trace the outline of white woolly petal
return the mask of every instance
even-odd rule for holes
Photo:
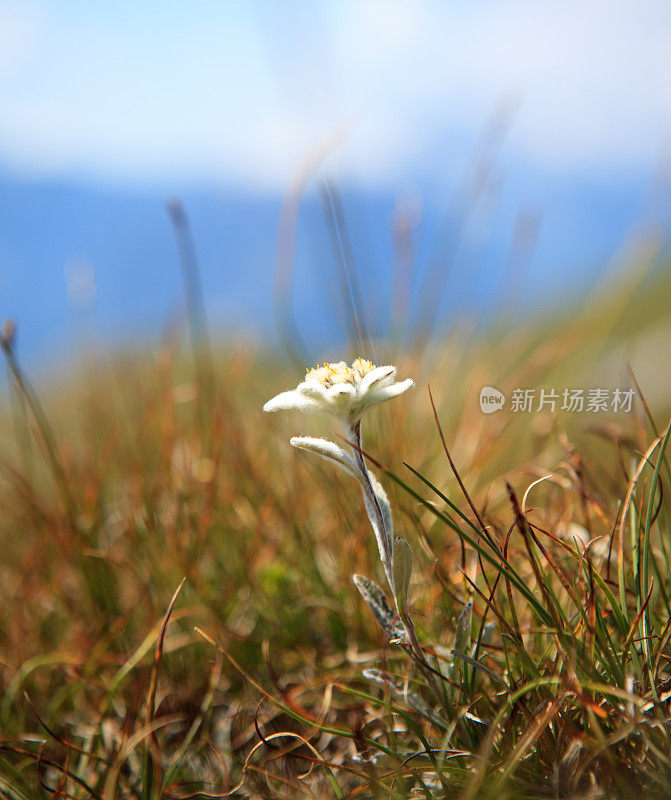
[[[392,366],[381,366],[374,369],[363,377],[359,386],[359,393],[363,395],[372,388],[387,385],[394,380],[397,372],[396,368]]]
[[[406,380],[374,390],[367,399],[371,404],[375,404],[383,402],[393,398],[403,393],[415,385],[413,379],[406,379]]]
[[[361,473],[354,460],[345,450],[334,443],[326,439],[313,437],[292,437],[289,442],[293,447],[315,453],[327,460],[335,463],[353,477],[360,481],[362,480]]]
[[[263,412],[272,412],[280,410],[298,410],[310,412],[314,412],[320,410],[320,404],[316,401],[294,390],[279,393],[263,406]]]
[[[394,372],[387,377],[380,380],[373,388],[373,391],[393,384],[396,378],[397,371],[394,367]]]
[[[327,398],[331,400],[339,400],[345,397],[354,397],[356,393],[355,387],[348,383],[336,383],[326,391]]]
[[[327,398],[327,391],[323,385],[316,381],[308,379],[300,383],[297,387],[295,391],[300,393],[311,399],[319,401],[325,401]]]

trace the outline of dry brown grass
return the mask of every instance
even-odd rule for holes
[[[0,797],[216,797],[245,781],[239,796],[442,797],[631,797],[644,786],[647,797],[663,797],[671,784],[671,744],[666,717],[668,638],[668,491],[650,528],[651,573],[646,588],[635,574],[629,532],[625,544],[624,586],[630,635],[623,635],[591,570],[600,574],[618,599],[617,564],[580,559],[568,532],[574,523],[609,541],[637,461],[655,436],[639,402],[633,415],[481,414],[477,400],[482,385],[494,385],[509,396],[514,387],[624,385],[623,355],[634,332],[639,341],[670,324],[668,314],[649,300],[647,319],[638,312],[646,296],[628,290],[565,318],[468,341],[463,329],[431,353],[405,353],[398,374],[416,378],[415,391],[369,415],[363,446],[378,462],[408,484],[424,502],[384,474],[399,530],[413,545],[416,566],[411,594],[415,623],[425,648],[451,663],[457,620],[467,600],[474,601],[473,641],[483,634],[476,656],[492,675],[455,661],[437,722],[390,687],[390,676],[432,702],[405,651],[389,643],[354,588],[352,573],[383,577],[360,497],[349,479],[287,446],[289,434],[331,431],[328,421],[263,416],[262,401],[297,382],[294,370],[245,345],[218,353],[211,386],[197,383],[176,342],[154,353],[119,356],[84,367],[79,376],[39,394],[46,416],[42,420],[31,396],[16,390],[2,423],[0,667],[1,704]],[[561,631],[544,621],[493,564],[479,565],[473,550],[440,515],[446,512],[468,535],[469,527],[402,463],[417,469],[475,523],[444,454],[425,384],[430,383],[445,437],[464,484],[497,542],[506,543],[505,556]],[[669,412],[668,365],[648,375],[646,346],[641,362],[660,431]],[[526,508],[538,545],[515,530],[506,480],[520,501],[530,483],[551,471],[554,477],[532,490]],[[649,619],[654,676],[639,634],[641,603],[650,585]],[[648,503],[650,471],[635,496],[639,527]],[[184,583],[162,637],[163,614],[183,577]],[[369,668],[384,670],[386,685],[362,677]]]

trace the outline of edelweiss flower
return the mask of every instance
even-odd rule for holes
[[[367,360],[358,357],[350,367],[343,361],[308,370],[305,379],[293,390],[281,393],[267,402],[262,409],[267,412],[295,409],[313,413],[329,413],[341,420],[349,427],[358,422],[368,409],[403,393],[415,385],[411,379],[395,382],[397,371],[395,366],[376,366]]]
[[[293,390],[281,393],[267,402],[262,409],[267,412],[292,409],[316,413],[326,412],[334,416],[344,425],[351,453],[327,439],[301,436],[290,438],[293,447],[313,453],[338,466],[360,483],[366,510],[372,526],[385,574],[394,597],[400,621],[395,628],[389,621],[393,616],[381,589],[371,581],[355,575],[356,586],[385,628],[398,634],[402,628],[409,646],[433,687],[437,697],[441,696],[416,635],[408,609],[408,593],[412,571],[412,551],[407,541],[401,537],[394,537],[392,514],[389,500],[382,485],[368,469],[362,448],[361,419],[365,411],[406,391],[415,384],[411,379],[395,382],[397,370],[391,365],[377,367],[367,360],[358,357],[350,367],[343,361],[308,370],[305,379]]]

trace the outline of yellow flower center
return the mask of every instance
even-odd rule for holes
[[[363,378],[367,374],[377,367],[370,361],[359,357],[349,366],[343,361],[331,363],[325,363],[320,367],[308,369],[306,375],[306,379],[316,381],[323,385],[325,388],[329,388],[335,384],[342,383],[348,383],[356,386]]]

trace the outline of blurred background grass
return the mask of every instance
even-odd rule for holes
[[[59,785],[53,764],[79,763],[80,774],[110,780],[110,764],[117,766],[117,796],[134,796],[140,779],[142,727],[161,619],[179,582],[186,578],[166,634],[156,699],[157,739],[165,775],[178,762],[167,792],[216,792],[232,787],[257,736],[252,719],[260,695],[193,630],[196,625],[221,642],[246,672],[285,698],[292,686],[316,716],[330,682],[357,682],[361,668],[384,662],[386,643],[350,581],[354,572],[381,578],[375,545],[354,486],[330,468],[290,449],[287,438],[295,433],[333,434],[329,420],[266,417],[261,411],[262,402],[301,379],[289,361],[251,344],[213,345],[205,377],[178,332],[154,350],[134,350],[83,363],[77,371],[52,380],[39,392],[45,420],[36,419],[34,398],[15,387],[2,415],[2,606],[0,610],[3,768],[17,789],[7,797],[40,796],[37,774],[51,787]],[[631,413],[513,413],[509,408],[487,416],[478,407],[481,386],[496,386],[510,398],[512,388],[631,387],[627,358],[660,427],[671,410],[665,348],[671,329],[668,270],[649,273],[643,260],[618,287],[608,287],[546,320],[508,322],[474,336],[466,325],[455,327],[449,339],[401,352],[390,343],[374,342],[375,349],[417,382],[414,392],[367,416],[364,446],[374,457],[421,492],[424,488],[401,463],[406,461],[457,502],[459,490],[442,451],[426,388],[430,384],[453,459],[476,503],[496,529],[509,518],[505,481],[521,496],[531,482],[551,472],[556,480],[535,488],[531,499],[543,527],[568,538],[580,528],[596,536],[610,535],[632,460],[646,448],[648,421],[638,398]],[[444,530],[428,512],[387,479],[399,531],[411,541],[417,560],[411,595],[422,639],[449,646],[465,595],[459,539]],[[352,726],[365,711],[345,702],[336,715]],[[265,732],[288,726],[268,709],[262,711]],[[352,757],[345,745],[322,741],[335,760]],[[42,423],[55,445],[54,462],[45,448]],[[81,758],[73,747],[95,754]]]

